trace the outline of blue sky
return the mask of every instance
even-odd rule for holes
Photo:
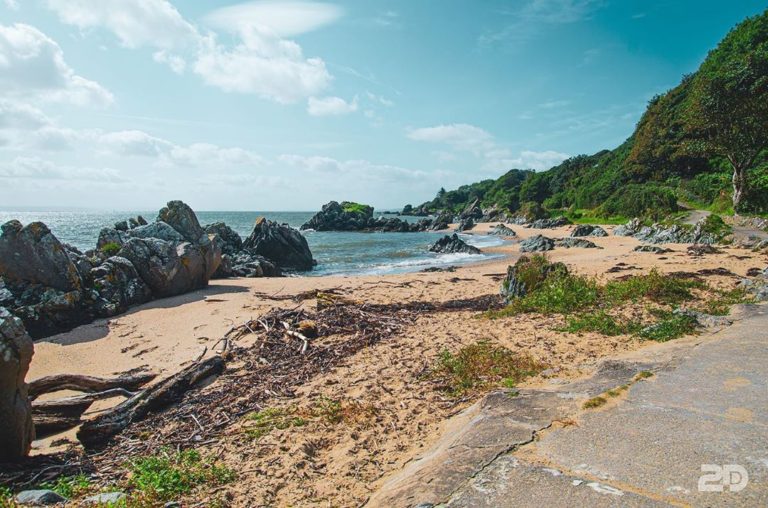
[[[765,2],[742,0],[737,2],[662,0],[434,0],[307,2],[297,1],[250,2],[157,0],[0,0],[0,206],[92,207],[106,209],[154,209],[171,199],[183,199],[198,210],[312,210],[332,199],[362,201],[383,209],[429,200],[441,186],[449,188],[502,174],[511,167],[545,169],[569,156],[615,147],[631,133],[649,98],[676,85],[683,74],[694,71],[711,48],[739,21],[766,8]]]

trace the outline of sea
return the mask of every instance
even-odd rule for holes
[[[380,275],[413,272],[432,267],[444,267],[472,263],[500,256],[492,254],[435,254],[428,251],[429,246],[444,234],[429,232],[405,233],[386,232],[327,232],[303,231],[314,257],[318,263],[314,270],[301,274],[311,276],[346,275]],[[59,240],[74,246],[83,251],[95,248],[99,232],[104,227],[112,227],[116,222],[141,215],[151,223],[157,216],[157,212],[145,211],[0,211],[0,224],[16,218],[23,224],[37,221],[45,223]],[[195,213],[202,225],[218,222],[224,222],[240,234],[243,240],[249,235],[257,218],[262,217],[298,228],[312,217],[315,212],[270,212],[266,211],[234,212],[201,211]],[[462,240],[481,249],[503,244],[504,240],[495,236],[462,234]],[[421,219],[416,217],[400,217],[404,220],[414,221]]]

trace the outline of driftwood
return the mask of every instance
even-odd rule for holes
[[[32,401],[43,394],[63,390],[70,390],[84,392],[102,392],[108,390],[120,388],[133,391],[153,380],[157,374],[146,372],[131,374],[127,373],[113,378],[102,378],[82,375],[66,374],[44,377],[30,382],[28,386],[29,397]]]
[[[225,367],[225,362],[221,357],[215,356],[199,363],[196,363],[150,387],[145,389],[117,406],[90,420],[83,423],[77,434],[78,439],[85,447],[93,447],[105,443],[113,436],[119,433],[132,423],[141,420],[150,412],[162,409],[180,400],[184,394],[198,383],[209,376],[221,374]]]
[[[120,388],[116,388],[101,392],[64,398],[50,401],[36,401],[32,403],[33,421],[38,439],[72,428],[80,424],[83,413],[88,410],[94,401],[119,396],[130,397],[136,394]]]

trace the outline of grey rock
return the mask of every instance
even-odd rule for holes
[[[233,256],[231,260],[231,276],[235,276],[251,278],[266,277],[278,277],[282,276],[282,272],[279,267],[269,260],[261,256],[244,251]]]
[[[454,219],[452,214],[447,211],[442,211],[432,222],[431,226],[428,228],[432,231],[438,231],[448,229],[450,224],[452,223]]]
[[[726,316],[717,316],[703,313],[695,310],[678,308],[674,312],[674,314],[686,316],[694,319],[699,326],[710,329],[715,328],[723,328],[732,324],[734,321]]]
[[[556,240],[556,245],[561,247],[568,248],[592,248],[603,249],[591,241],[581,238],[567,237],[560,239]]]
[[[128,238],[155,238],[170,242],[180,242],[187,241],[183,235],[167,223],[160,221],[146,225],[137,227],[127,232],[126,234]]]
[[[52,490],[27,490],[19,493],[16,497],[16,502],[23,505],[36,506],[44,506],[53,505],[66,502],[68,500]]]
[[[464,242],[455,234],[451,235],[447,235],[443,237],[430,247],[429,251],[436,253],[456,253],[481,254],[481,250]]]
[[[87,505],[107,505],[119,503],[127,498],[126,494],[122,492],[111,492],[109,493],[103,493],[90,496],[82,500],[82,504]]]
[[[374,209],[372,207],[365,205],[359,210],[351,211],[344,210],[353,203],[345,202],[339,203],[335,201],[331,201],[322,207],[321,211],[314,216],[306,223],[301,226],[302,230],[312,229],[316,231],[357,231],[364,230],[367,226],[368,222],[373,216]]]
[[[483,215],[483,211],[479,205],[479,201],[480,200],[476,199],[466,207],[459,215],[460,219],[480,219]]]
[[[557,273],[564,275],[568,274],[568,269],[566,265],[560,262],[554,263],[547,262],[543,263],[537,261],[526,256],[522,256],[514,265],[508,267],[506,276],[502,282],[500,294],[504,297],[508,304],[513,299],[525,297],[529,292],[534,290],[552,274]],[[525,277],[521,277],[521,273],[525,273]]]
[[[258,218],[253,230],[243,244],[243,249],[250,253],[262,256],[272,261],[283,269],[304,271],[311,270],[315,263],[305,237],[298,231],[287,225],[282,225],[264,218]]]
[[[540,235],[536,235],[520,242],[520,252],[542,252],[554,249],[555,243],[553,239]]]
[[[601,226],[582,224],[584,225],[579,225],[571,232],[570,237],[605,237],[609,235]]]
[[[44,223],[35,222],[23,227],[20,222],[13,220],[2,225],[2,234],[0,234],[0,275],[7,281],[37,283],[63,291],[75,291],[83,289],[83,282],[76,267],[68,255],[63,245],[51,232]]]
[[[749,294],[755,298],[755,300],[759,302],[768,301],[768,277],[766,276],[750,279],[743,279],[736,285],[744,290]]]
[[[100,300],[97,305],[100,316],[113,316],[126,310],[130,307],[148,302],[153,296],[150,288],[139,275],[133,263],[124,257],[114,256],[90,271],[94,287],[99,294]]]
[[[32,420],[32,409],[27,393],[27,387],[25,380],[34,351],[33,341],[27,334],[20,319],[12,315],[7,309],[0,307],[0,430],[0,462],[11,462],[25,457],[28,453],[35,436]]]
[[[97,250],[101,251],[106,244],[115,244],[121,247],[127,239],[127,236],[125,232],[112,228],[103,228],[99,234],[97,242]]]
[[[232,255],[242,250],[243,246],[243,241],[239,234],[223,222],[219,222],[207,225],[204,228],[206,233],[218,235],[222,243],[222,254]]]
[[[571,224],[571,221],[564,217],[559,217],[551,219],[538,219],[525,226],[534,229],[548,229],[555,228]]]
[[[635,252],[639,252],[659,254],[663,254],[667,253],[672,252],[671,250],[661,247],[657,245],[639,245],[632,250]]]
[[[474,220],[470,217],[469,217],[462,219],[457,228],[456,231],[459,232],[467,231],[473,229],[475,226]]]
[[[514,237],[518,235],[515,232],[515,231],[503,224],[499,224],[494,226],[488,234],[491,235],[503,236],[510,237]]]
[[[158,218],[158,222],[162,221],[169,225],[179,233],[188,241],[192,243],[199,244],[206,243],[207,237],[194,212],[188,205],[181,201],[176,200],[174,201],[169,201],[166,206],[159,211]]]
[[[614,236],[633,236],[641,229],[642,225],[639,218],[633,218],[625,225],[621,225],[614,228],[613,232]]]

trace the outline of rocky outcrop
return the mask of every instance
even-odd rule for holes
[[[548,218],[540,219],[534,221],[525,226],[533,229],[550,229],[560,227],[571,224],[570,220],[564,217],[551,218],[553,219]]]
[[[301,271],[311,270],[316,263],[313,258],[306,239],[300,232],[287,225],[282,225],[264,218],[258,218],[255,224],[253,231],[243,244],[243,249],[252,254],[262,256],[274,262],[282,269]]]
[[[442,211],[432,222],[428,229],[432,231],[439,231],[443,230],[448,229],[454,218],[450,212],[446,211]]]
[[[488,234],[491,235],[511,237],[517,236],[515,231],[503,224],[498,224],[491,229]]]
[[[540,235],[536,235],[520,242],[520,252],[542,252],[551,250],[555,248],[555,243],[553,239]]]
[[[456,231],[459,232],[468,231],[474,228],[475,224],[474,220],[470,217],[461,220],[461,221],[457,227]]]
[[[632,250],[635,252],[639,252],[659,254],[663,254],[667,253],[672,252],[671,250],[661,247],[657,245],[639,245]]]
[[[65,292],[81,290],[84,284],[74,264],[67,254],[63,244],[54,236],[45,224],[36,222],[23,226],[19,221],[13,220],[2,225],[0,237],[0,274],[8,282],[39,284]]]
[[[430,247],[430,252],[447,254],[445,253],[455,253],[482,254],[481,250],[464,242],[455,234],[451,235],[447,235],[443,237]]]
[[[575,238],[578,237],[607,237],[608,233],[600,226],[583,224],[584,225],[579,225],[571,232],[570,236]]]
[[[99,295],[95,305],[98,316],[113,316],[126,311],[130,307],[148,302],[152,299],[152,291],[140,276],[132,262],[123,257],[114,256],[91,270],[92,285]]]
[[[140,215],[135,218],[129,218],[125,220],[115,223],[114,228],[119,231],[127,231],[134,228],[141,226],[147,225],[147,221]]]
[[[709,244],[714,244],[718,242],[718,238],[715,234],[705,231],[705,219],[692,226],[684,224],[679,224],[665,225],[656,223],[650,226],[643,225],[639,219],[635,218],[630,221],[625,225],[616,227],[613,232],[615,236],[631,236],[636,238],[645,243],[653,244],[676,243],[686,244],[690,243]]]
[[[302,230],[312,229],[316,231],[358,231],[363,230],[367,227],[368,221],[372,218],[374,209],[369,206],[345,201],[341,203],[335,201],[331,201],[322,207],[321,211],[314,216],[306,223],[301,226]]]
[[[243,247],[243,241],[239,234],[223,222],[218,222],[204,226],[204,231],[210,235],[218,235],[221,241],[222,254],[232,255],[241,251]]]
[[[515,298],[520,298],[535,290],[543,284],[551,274],[555,274],[563,276],[568,274],[568,268],[562,263],[551,263],[543,256],[533,256],[535,257],[521,256],[513,266],[509,266],[507,270],[507,274],[501,285],[501,293],[505,298],[508,303]]]
[[[630,220],[627,224],[618,226],[614,228],[613,233],[614,236],[633,236],[641,229],[642,225],[640,219],[636,218]]]
[[[555,244],[559,247],[570,248],[590,248],[603,249],[591,241],[580,238],[567,237],[560,239],[556,240]]]
[[[0,462],[11,462],[25,457],[29,452],[34,436],[31,405],[29,401],[25,379],[34,352],[32,339],[28,336],[20,320],[4,308],[0,306],[0,430]]]
[[[466,219],[479,219],[483,217],[483,212],[480,206],[478,198],[474,200],[474,201],[467,205],[467,207],[459,214],[459,218],[463,220]]]
[[[768,266],[754,278],[745,278],[738,282],[738,287],[744,290],[749,295],[753,297],[756,301],[761,302],[768,301]]]

